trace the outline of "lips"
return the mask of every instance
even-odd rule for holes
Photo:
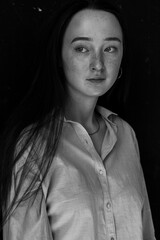
[[[98,80],[96,81],[100,80],[99,81],[105,80],[105,78],[91,78],[86,80],[92,80],[90,81],[94,80],[92,81]]]
[[[105,78],[90,78],[88,79],[87,80],[87,81],[96,82],[101,82],[105,80]]]

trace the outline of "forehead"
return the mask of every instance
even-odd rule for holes
[[[112,13],[101,10],[95,10],[85,9],[75,14],[72,18],[66,29],[65,33],[64,38],[70,38],[78,36],[84,36],[91,37],[95,36],[95,37],[100,35],[102,38],[102,36],[107,37],[118,37],[122,40],[122,30],[120,24],[118,20]]]

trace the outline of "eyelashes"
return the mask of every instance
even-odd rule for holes
[[[111,47],[107,47],[105,50],[105,52],[113,53],[118,51],[117,47],[113,46],[109,46]]]
[[[81,53],[85,53],[90,51],[85,47],[81,46],[80,46],[76,47],[75,46],[75,51]]]
[[[90,53],[88,52],[93,51],[91,50],[87,47],[83,46],[77,46],[74,48],[75,52],[85,54],[86,53]],[[118,48],[114,46],[110,46],[108,47],[103,50],[105,54],[106,53],[114,53],[118,52]]]

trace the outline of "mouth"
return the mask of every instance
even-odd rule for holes
[[[87,79],[87,81],[94,82],[98,83],[101,82],[105,81],[105,78],[91,78]]]

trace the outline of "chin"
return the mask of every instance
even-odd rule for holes
[[[104,87],[101,91],[94,92],[96,93],[94,94],[98,96],[97,97],[101,96],[107,93],[110,89],[110,88],[105,89]]]

